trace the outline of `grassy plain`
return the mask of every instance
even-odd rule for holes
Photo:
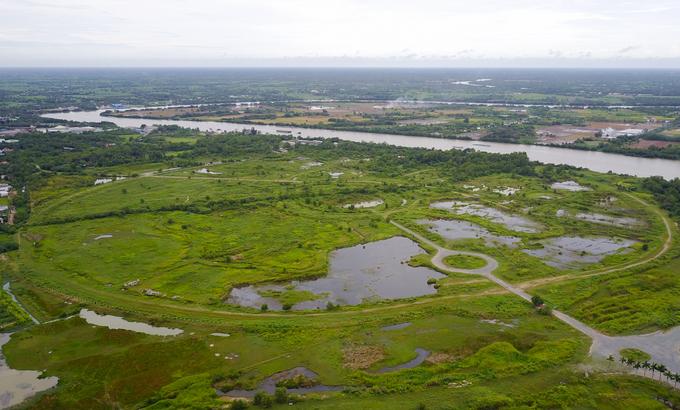
[[[488,254],[501,264],[494,274],[512,283],[559,279],[531,290],[580,320],[611,333],[634,333],[676,325],[674,273],[679,262],[670,258],[654,269],[625,267],[654,257],[663,247],[667,228],[648,197],[637,193],[635,178],[550,167],[536,167],[537,176],[494,174],[462,181],[450,178],[444,168],[401,164],[384,170],[361,153],[332,155],[322,151],[302,160],[294,153],[222,158],[222,162],[190,167],[93,186],[96,174],[74,176],[52,175],[34,194],[33,216],[18,234],[22,249],[9,255],[7,275],[19,280],[11,286],[24,306],[41,321],[70,316],[83,307],[184,330],[180,336],[165,338],[92,326],[77,317],[37,326],[15,335],[3,349],[14,369],[45,369],[62,380],[58,390],[34,399],[33,408],[204,408],[224,405],[213,388],[253,388],[271,374],[302,365],[317,373],[319,383],[361,388],[313,395],[296,405],[303,408],[418,408],[547,408],[557,406],[614,408],[622,402],[631,408],[656,408],[658,397],[677,402],[677,396],[650,382],[595,373],[584,379],[582,369],[590,339],[553,317],[538,314],[531,305],[482,277],[448,273],[435,295],[308,311],[270,312],[224,304],[232,289],[251,284],[284,284],[322,277],[328,272],[330,251],[405,234],[388,220],[399,222],[445,248]],[[619,237],[637,242],[620,252],[574,269],[561,270],[524,251],[541,249],[541,242],[563,237]],[[488,243],[482,238],[446,239],[415,220],[464,220],[492,234],[517,238],[514,244]],[[524,231],[501,220],[429,206],[438,201],[461,201],[527,220],[536,231]],[[416,347],[432,353],[423,365],[393,373],[375,374],[382,367],[402,364],[416,358]],[[556,190],[549,186],[554,181],[576,181],[589,191]],[[126,175],[167,167],[149,164],[116,171]],[[427,253],[413,257],[408,264],[434,268]],[[637,229],[611,222],[622,218],[634,219]],[[457,267],[476,269],[473,259],[455,261]],[[345,207],[376,199],[383,203],[372,207]],[[290,290],[286,300],[294,302],[309,297]],[[576,215],[594,213],[607,218],[592,222]],[[411,322],[403,329],[381,330],[383,326]]]

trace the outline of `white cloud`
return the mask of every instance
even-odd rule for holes
[[[606,59],[653,59],[676,58],[680,28],[674,18],[679,7],[675,1],[651,0],[643,5],[637,2],[552,1],[520,0],[510,2],[498,0],[461,1],[427,0],[339,0],[324,2],[308,0],[193,0],[117,0],[109,2],[94,2],[90,0],[4,0],[0,22],[0,66],[48,65],[55,61],[74,61],[81,65],[157,65],[161,61],[185,61],[184,65],[212,61],[224,65],[224,59],[238,61],[272,61],[304,57],[307,64],[312,57],[334,61],[341,56],[352,56],[388,64],[395,59],[457,64],[464,60],[482,59],[486,61],[583,59],[596,62]]]

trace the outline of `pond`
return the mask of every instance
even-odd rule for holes
[[[487,247],[495,247],[499,244],[504,244],[510,247],[516,247],[517,243],[521,242],[521,238],[510,236],[503,236],[495,235],[485,228],[471,222],[458,220],[416,220],[417,223],[424,226],[430,231],[438,234],[444,238],[452,240],[469,239],[476,239],[483,238]]]
[[[162,327],[157,327],[141,322],[130,322],[120,317],[109,315],[100,315],[93,311],[86,309],[81,309],[79,316],[84,319],[89,323],[94,325],[107,327],[111,329],[121,329],[153,335],[160,336],[175,336],[183,333],[183,329],[177,329]]]
[[[430,204],[431,208],[445,209],[455,214],[460,215],[466,214],[479,216],[492,222],[502,225],[511,230],[528,233],[537,233],[543,226],[530,220],[524,216],[507,214],[497,209],[484,206],[485,205],[456,201],[446,201],[442,202],[437,202]]]
[[[383,200],[377,199],[379,200],[368,201],[352,204],[348,204],[344,206],[344,208],[348,208],[353,205],[356,208],[365,208],[374,207],[383,204],[384,202]]]
[[[628,247],[638,242],[632,240],[617,238],[594,237],[590,238],[576,237],[562,237],[560,238],[550,239],[539,241],[544,247],[540,249],[524,249],[521,251],[533,256],[542,259],[543,262],[560,270],[575,269],[598,263],[604,258],[609,255],[620,253],[626,254],[634,251]]]
[[[576,218],[585,220],[591,222],[630,228],[643,227],[645,223],[640,220],[635,218],[625,217],[615,217],[607,215],[596,213],[579,213],[575,215]]]
[[[3,408],[16,405],[39,392],[49,389],[57,385],[58,377],[53,377],[39,378],[43,372],[39,371],[34,371],[18,370],[12,369],[7,365],[6,360],[2,352],[2,346],[10,340],[11,334],[4,334],[0,333],[0,408]]]
[[[392,367],[384,366],[372,373],[377,374],[381,374],[388,373],[404,369],[408,369],[413,368],[419,365],[425,361],[430,355],[430,351],[420,348],[415,348],[414,350],[418,355],[416,358],[408,362],[397,365]]]
[[[277,383],[281,381],[292,379],[302,376],[308,379],[316,379],[318,374],[304,367],[297,367],[283,372],[276,373],[269,377],[259,384],[257,388],[250,390],[232,390],[225,392],[221,390],[217,390],[218,394],[225,394],[234,397],[253,397],[256,392],[264,390],[270,395],[274,395]],[[344,386],[330,386],[318,385],[305,388],[292,388],[286,389],[287,393],[292,394],[299,394],[340,391],[344,389]]]
[[[591,189],[587,187],[584,187],[578,184],[577,182],[573,181],[565,181],[563,182],[556,182],[550,185],[553,189],[563,190],[576,191],[590,191]]]
[[[357,305],[365,301],[372,301],[413,297],[436,293],[434,286],[427,284],[429,278],[439,279],[446,276],[433,270],[422,267],[413,268],[406,263],[412,256],[425,253],[416,242],[404,237],[394,237],[389,239],[334,251],[329,254],[330,265],[328,275],[319,279],[307,281],[294,281],[286,285],[278,285],[250,286],[238,289],[234,288],[226,303],[257,308],[266,303],[270,310],[282,310],[282,303],[278,297],[266,296],[272,292],[281,292],[281,297],[285,298],[286,291],[307,291],[317,299],[302,301],[294,304],[293,310],[308,310],[326,307],[328,302],[344,305]]]

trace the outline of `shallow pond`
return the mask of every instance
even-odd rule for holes
[[[253,397],[256,392],[264,390],[270,395],[274,395],[277,383],[281,381],[294,378],[299,375],[303,376],[309,379],[314,379],[318,377],[318,374],[304,367],[297,367],[289,370],[277,373],[267,378],[254,389],[250,390],[232,390],[225,392],[217,389],[218,394],[225,394],[234,397]],[[299,394],[325,392],[330,392],[343,390],[345,386],[336,386],[316,385],[308,388],[296,388],[286,389],[287,393],[292,394]]]
[[[177,329],[162,327],[157,327],[141,322],[130,322],[120,317],[109,315],[100,315],[93,311],[86,309],[81,309],[79,316],[84,319],[90,324],[107,327],[111,329],[121,329],[153,335],[160,336],[175,336],[182,333],[183,329]]]
[[[634,251],[627,248],[636,243],[635,241],[621,238],[603,238],[562,237],[560,238],[539,241],[544,247],[541,249],[523,249],[522,251],[532,256],[542,259],[543,262],[560,270],[573,269],[577,269],[592,264],[596,264],[606,256],[621,253],[628,253]]]
[[[389,330],[397,330],[405,328],[411,325],[413,323],[409,322],[405,322],[405,323],[398,324],[382,327],[379,329],[384,331]]]
[[[485,246],[494,247],[500,244],[505,244],[511,247],[522,240],[512,236],[499,236],[492,233],[485,228],[473,223],[467,221],[451,220],[416,220],[417,223],[426,227],[430,231],[438,234],[444,238],[453,240],[466,239],[476,239],[481,238],[485,239]]]
[[[32,396],[39,392],[49,389],[56,386],[58,381],[57,377],[38,378],[43,373],[40,371],[29,371],[12,369],[7,365],[6,360],[2,352],[2,346],[10,340],[11,334],[0,334],[0,408],[3,408],[16,405],[22,402],[27,398]]]
[[[354,204],[348,204],[344,206],[344,208],[348,208],[353,205],[354,205],[355,208],[363,208],[374,207],[380,205],[384,203],[384,201],[379,199],[380,200],[377,200],[362,202]]]
[[[537,233],[543,226],[523,216],[515,215],[510,215],[494,208],[487,207],[480,204],[474,204],[457,201],[447,201],[445,202],[437,202],[430,204],[430,207],[435,208],[448,210],[458,215],[466,214],[479,216],[492,222],[502,225],[511,230],[528,233]]]
[[[579,185],[577,182],[573,181],[566,181],[562,182],[556,182],[550,185],[553,189],[563,190],[576,191],[590,191],[591,189],[590,188]]]
[[[295,303],[293,310],[308,310],[326,307],[327,302],[345,305],[357,305],[365,301],[413,297],[436,293],[434,286],[426,284],[429,278],[439,279],[446,276],[432,270],[422,267],[410,267],[406,262],[414,255],[425,253],[416,242],[404,237],[395,237],[389,239],[334,251],[329,254],[330,264],[328,275],[323,278],[307,281],[291,281],[295,291],[309,291],[319,299]],[[233,290],[227,303],[258,308],[266,303],[270,310],[280,310],[282,305],[278,298],[262,296],[258,291],[263,293],[275,291],[284,292],[291,289],[291,285],[266,285],[261,287],[250,286]]]
[[[409,368],[413,368],[419,365],[425,361],[430,355],[430,351],[420,348],[415,348],[414,350],[418,355],[416,358],[406,363],[390,367],[384,366],[372,373],[377,374],[381,374],[388,373],[400,370]]]
[[[625,217],[616,217],[595,213],[579,213],[575,215],[576,218],[585,220],[591,222],[604,224],[622,227],[626,227],[631,228],[644,226],[644,223],[640,220],[635,218]]]

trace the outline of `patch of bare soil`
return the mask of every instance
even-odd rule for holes
[[[451,354],[441,353],[432,353],[425,361],[436,365],[437,364],[452,362],[456,360],[455,356]]]
[[[343,361],[344,361],[343,368],[351,370],[365,369],[376,363],[377,363],[385,359],[385,347],[381,345],[367,345],[357,342],[352,342],[342,349]]]
[[[660,148],[665,148],[665,147],[678,145],[678,142],[664,141],[657,141],[641,140],[636,143],[629,145],[630,148],[648,149],[653,146]]]
[[[457,137],[467,137],[474,140],[478,140],[480,139],[488,133],[488,131],[476,131],[478,132],[473,132],[460,135]]]

